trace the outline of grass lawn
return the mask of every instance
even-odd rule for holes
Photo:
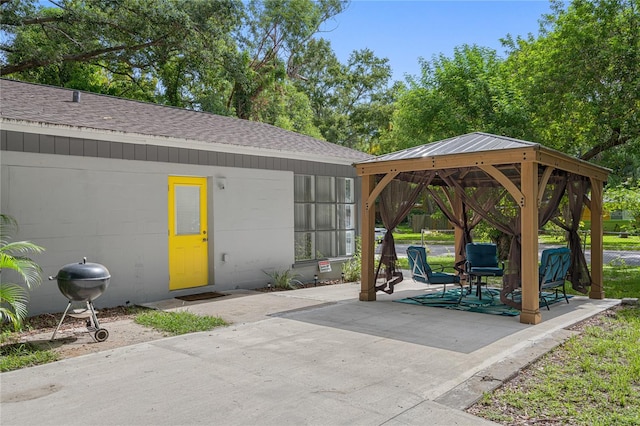
[[[571,337],[567,342],[544,356],[511,381],[492,393],[486,393],[479,402],[468,410],[472,414],[503,424],[514,425],[550,424],[593,425],[640,425],[640,352],[637,345],[640,340],[640,306],[616,310],[593,325],[586,326],[581,334]]]
[[[626,238],[622,238],[617,234],[613,235],[603,235],[603,246],[605,250],[640,250],[640,236],[635,236],[631,235]],[[453,232],[442,232],[432,231],[425,235],[426,242],[433,244],[454,244],[454,236]],[[400,229],[400,232],[393,232],[395,242],[404,244],[421,243],[422,237],[420,233],[415,233],[411,232],[407,229]],[[566,244],[565,236],[561,235],[544,234],[539,236],[539,243],[546,244]],[[587,248],[591,243],[591,237],[587,235],[586,240]],[[582,232],[581,238],[585,236]]]
[[[137,323],[164,332],[174,335],[178,335],[201,331],[207,331],[220,326],[226,326],[229,324],[220,317],[198,315],[187,311],[168,312],[164,311],[154,311],[142,312],[136,316],[134,320]]]
[[[186,311],[172,312],[143,310],[135,315],[134,322],[173,335],[177,335],[210,330],[214,328],[229,325],[220,317],[199,315]],[[17,335],[7,328],[0,330],[0,372],[8,371],[56,361],[60,358],[51,350],[43,349],[29,343],[13,343]]]
[[[605,265],[603,269],[603,279],[604,283],[605,297],[610,298],[618,299],[634,297],[640,297],[640,266],[614,265]],[[447,268],[444,272],[452,272],[454,261],[453,256],[431,256],[427,255],[429,265],[442,265]],[[400,269],[409,270],[408,258],[399,258],[398,262]],[[567,283],[567,292],[571,294],[582,295],[574,291],[570,288],[570,283]],[[496,282],[500,281],[499,277]]]

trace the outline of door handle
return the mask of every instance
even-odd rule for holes
[[[206,238],[202,238],[204,239],[201,241],[206,242],[208,241],[208,238],[204,237]]]

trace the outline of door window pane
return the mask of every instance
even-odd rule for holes
[[[189,235],[200,234],[200,186],[192,186],[176,185],[175,190],[175,235]]]

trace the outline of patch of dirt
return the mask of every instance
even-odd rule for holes
[[[87,329],[87,320],[66,316],[62,325],[56,334],[55,339],[51,340],[54,332],[64,312],[52,314],[46,314],[30,317],[25,321],[24,331],[2,345],[30,343],[44,349],[48,349],[56,353],[60,359],[63,359],[116,348],[161,339],[169,335],[135,323],[135,315],[148,308],[136,306],[117,306],[119,307],[96,309],[96,314],[101,328],[109,332],[108,339],[98,343],[94,337],[96,331]],[[318,286],[323,286],[343,283],[341,280],[323,280],[316,283],[305,283],[303,288]],[[296,290],[271,287],[256,290],[263,292]]]
[[[159,339],[168,335],[135,323],[133,319],[135,315],[145,308],[120,306],[112,308],[98,309],[96,313],[100,328],[108,330],[109,336],[105,341],[97,342],[94,337],[96,331],[87,329],[86,319],[74,318],[67,315],[56,335],[54,340],[51,339],[63,313],[51,314],[44,314],[28,318],[25,324],[26,331],[22,332],[7,344],[28,342],[41,348],[53,351],[62,359],[73,357]]]

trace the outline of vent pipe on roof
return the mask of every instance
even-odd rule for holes
[[[80,95],[81,95],[79,91],[73,91],[73,99],[72,97],[73,102],[79,103],[80,101]]]

